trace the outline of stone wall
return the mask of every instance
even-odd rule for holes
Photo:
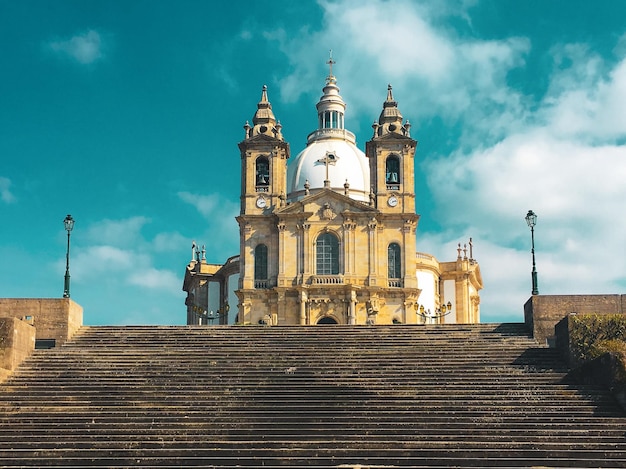
[[[555,335],[555,326],[570,313],[617,314],[626,314],[626,295],[614,294],[607,295],[536,295],[531,297],[524,306],[525,322],[533,333],[534,338],[542,342],[547,340],[551,342]]]
[[[626,383],[624,380],[624,366],[619,356],[615,353],[606,353],[599,357],[589,361],[582,361],[572,353],[571,326],[571,319],[572,315],[568,315],[555,326],[556,339],[555,343],[562,356],[572,370],[568,374],[568,379],[573,382],[578,383],[595,385],[600,384],[609,389],[623,409],[626,410]]]
[[[4,381],[17,366],[27,357],[31,354],[35,346],[35,328],[29,322],[16,318],[10,317],[0,318],[0,382]]]
[[[70,338],[83,325],[83,308],[72,300],[68,298],[48,299],[0,298],[0,317],[11,317],[21,319],[27,319],[36,327],[36,340],[47,339],[54,339],[58,347]]]

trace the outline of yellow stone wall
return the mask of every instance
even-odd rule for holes
[[[12,317],[21,318],[30,317],[32,322],[36,329],[37,339],[55,339],[58,347],[71,337],[83,324],[83,310],[81,306],[69,298],[47,299],[13,298],[0,298],[0,317]]]
[[[32,354],[35,347],[35,337],[36,333],[35,329],[31,323],[21,319],[13,317],[0,317],[0,382],[7,378],[19,365],[23,360]]]

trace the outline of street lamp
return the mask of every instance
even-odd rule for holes
[[[433,313],[430,309],[426,309],[423,305],[419,305],[415,302],[414,306],[416,313],[424,318],[426,324],[436,324],[438,319],[448,314],[452,311],[452,305],[450,301],[446,304],[442,304],[440,308],[436,308]]]
[[[216,312],[215,312],[211,310],[206,315],[207,320],[210,321],[210,325],[213,325],[215,320],[217,320],[219,321],[222,316],[222,315],[218,309]]]
[[[63,298],[70,298],[70,281],[69,264],[70,242],[70,234],[74,226],[75,221],[69,213],[64,220],[64,226],[67,233],[67,240],[66,263],[66,267]]]
[[[531,273],[532,281],[532,295],[538,295],[539,293],[538,289],[537,276],[536,266],[535,261],[534,236],[534,227],[537,221],[537,215],[531,210],[529,210],[525,218],[526,221],[531,230],[531,242],[532,264],[532,275]]]

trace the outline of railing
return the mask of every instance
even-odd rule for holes
[[[325,137],[328,138],[332,138],[332,137],[344,139],[354,144],[356,140],[355,134],[345,129],[324,128],[326,129],[319,129],[311,133],[307,137],[307,144],[315,140],[321,139]]]
[[[418,259],[435,260],[435,257],[429,254],[418,252],[416,254],[416,258]]]
[[[256,192],[265,192],[265,193],[269,192],[269,186],[256,186]]]
[[[387,183],[386,186],[387,190],[395,191],[399,191],[400,189],[400,185],[396,183],[395,184],[391,184]]]
[[[265,279],[263,280],[256,280],[254,281],[254,285],[255,289],[268,289],[270,288],[270,284],[269,280]]]
[[[340,275],[318,275],[312,277],[311,283],[317,285],[343,284],[345,279]]]
[[[225,264],[238,263],[240,259],[240,256],[238,255],[234,255],[236,256],[230,256],[232,257],[228,258]]]
[[[389,279],[388,282],[388,286],[393,288],[397,288],[402,287],[402,280],[400,279]]]

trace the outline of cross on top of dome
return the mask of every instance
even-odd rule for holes
[[[332,66],[337,62],[333,60],[332,55],[332,48],[329,52],[329,60],[326,62],[329,66],[329,75],[327,78],[327,83],[336,82],[336,80],[334,76],[333,77]]]

